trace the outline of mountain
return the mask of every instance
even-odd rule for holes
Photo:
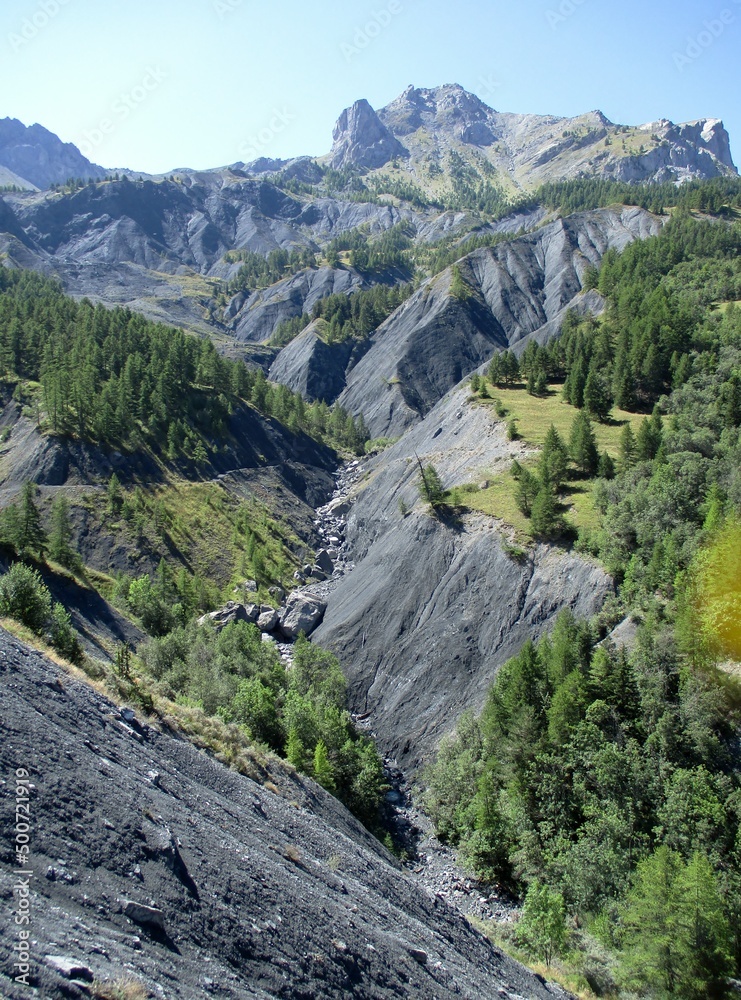
[[[677,974],[693,995],[721,995],[725,977],[741,970],[739,892],[738,631],[724,610],[735,597],[741,491],[741,275],[738,224],[741,188],[720,121],[616,127],[597,112],[574,120],[500,114],[457,86],[408,91],[380,112],[361,100],[339,118],[331,154],[142,178],[129,175],[49,190],[5,191],[0,199],[0,614],[0,651],[2,766],[33,785],[33,976],[43,996],[412,997],[538,998],[564,993],[520,968],[462,918],[481,917],[495,941],[547,960],[557,936],[570,981],[610,996],[624,983],[643,995],[665,952],[665,907],[677,907]],[[20,996],[7,974],[13,915],[0,914],[1,993]],[[697,895],[710,918],[697,955]],[[4,857],[0,881],[10,899],[14,878]],[[75,661],[52,664],[30,642]],[[546,910],[549,941],[537,932]]]
[[[415,247],[449,246],[471,234],[515,233],[539,227],[555,209],[532,203],[532,193],[541,183],[583,177],[633,182],[735,176],[728,136],[719,119],[708,119],[676,126],[664,119],[638,128],[614,125],[597,111],[574,119],[499,113],[456,84],[427,90],[410,88],[378,113],[362,100],[343,112],[336,124],[331,154],[321,159],[262,160],[203,171],[180,170],[165,177],[144,177],[126,172],[122,179],[48,192],[49,183],[64,184],[70,176],[102,180],[107,173],[40,126],[26,127],[11,118],[0,123],[0,179],[8,186],[42,188],[0,197],[0,250],[12,265],[58,274],[69,293],[105,303],[130,305],[152,318],[234,341],[234,348],[269,341],[280,323],[311,313],[319,297],[366,288],[375,281],[404,281],[398,270],[372,275],[349,267],[346,258],[325,268],[322,258],[333,241],[363,232],[371,241],[403,223]],[[238,275],[244,253],[267,255],[276,249],[303,249],[315,255],[319,268],[290,274],[266,287],[241,287],[225,300],[225,288]]]
[[[27,127],[16,119],[6,118],[0,120],[0,166],[5,168],[22,180],[21,186],[42,190],[47,189],[53,184],[63,184],[70,178],[103,180],[107,175],[106,169],[91,163],[73,143],[64,143],[54,134],[38,124]],[[0,174],[0,182],[14,184]]]
[[[712,118],[676,125],[665,119],[635,127],[613,124],[598,110],[572,118],[496,112],[457,84],[429,89],[410,88],[388,105],[374,114],[366,102],[358,102],[338,119],[330,161],[335,168],[359,167],[374,170],[393,164],[393,176],[409,176],[426,190],[435,191],[448,168],[447,159],[456,152],[471,166],[484,165],[494,180],[514,189],[531,189],[546,182],[595,176],[630,182],[677,180],[735,173],[728,135],[720,120]]]

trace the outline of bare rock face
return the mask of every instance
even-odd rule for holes
[[[418,1000],[473,1000],[493,996],[548,1000],[561,994],[499,951],[446,902],[419,887],[382,845],[321,787],[260,754],[255,758],[255,781],[227,767],[182,739],[150,727],[141,743],[116,725],[112,703],[0,629],[0,769],[6,780],[4,802],[9,807],[10,778],[21,765],[30,773],[34,871],[62,860],[79,875],[75,881],[32,879],[31,989],[13,980],[18,932],[11,905],[0,906],[0,995],[7,1000],[23,1000],[30,995],[56,1000],[90,995],[83,982],[131,978],[141,994],[177,1000],[297,997],[332,1000],[353,996]],[[0,855],[0,893],[10,902],[18,878],[12,852]]]
[[[377,112],[378,118],[394,137],[403,141],[408,154],[407,166],[416,182],[426,184],[426,167],[431,157],[444,165],[451,148],[465,153],[465,146],[477,147],[497,172],[507,175],[518,188],[533,189],[542,183],[593,176],[636,182],[710,177],[736,173],[727,132],[719,119],[705,119],[677,125],[665,119],[637,127],[618,126],[597,110],[570,118],[549,115],[517,114],[496,111],[455,83],[432,88],[407,88],[399,97]]]
[[[27,127],[16,119],[6,118],[0,121],[0,164],[38,189],[48,189],[52,183],[63,183],[71,177],[86,179],[102,179],[108,174],[105,169],[92,163],[71,143],[63,143],[57,136],[38,124]]]
[[[420,419],[462,378],[489,360],[495,351],[523,346],[529,336],[542,340],[557,331],[567,309],[578,306],[587,267],[598,264],[609,247],[621,250],[634,240],[657,234],[663,222],[640,208],[603,209],[559,219],[514,241],[475,251],[457,264],[468,291],[464,299],[451,295],[452,273],[451,268],[425,283],[371,336],[369,349],[347,375],[347,385],[338,401],[353,413],[363,413],[372,437],[397,437]]]
[[[318,335],[318,321],[314,321],[279,353],[269,372],[269,379],[283,384],[311,400],[321,399],[331,404],[345,388],[346,371],[353,349],[352,342],[330,345]]]
[[[334,169],[341,169],[350,166],[356,166],[374,169],[381,167],[394,158],[408,156],[406,149],[383,124],[366,99],[357,102],[343,112],[335,125],[331,155],[331,164]]]
[[[515,446],[507,440],[504,425],[493,420],[490,409],[468,404],[469,388],[465,384],[449,393],[421,422],[407,431],[398,443],[373,460],[347,522],[347,553],[356,566],[330,592],[326,614],[312,640],[336,653],[348,678],[352,710],[367,715],[382,748],[396,758],[405,770],[414,771],[429,758],[441,736],[450,731],[465,708],[481,708],[497,669],[530,638],[536,639],[551,629],[564,607],[585,618],[597,612],[614,585],[602,568],[578,556],[548,545],[534,545],[523,551],[509,545],[501,525],[491,517],[472,513],[456,524],[433,517],[419,499],[417,455],[423,464],[434,463],[446,488],[479,481],[510,467]]]

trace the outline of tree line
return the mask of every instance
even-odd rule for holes
[[[368,434],[363,423],[338,406],[331,410],[324,404],[309,404],[286,387],[270,384],[263,373],[219,355],[212,342],[151,321],[125,308],[108,309],[84,299],[79,303],[64,294],[58,282],[30,272],[1,269],[0,274],[0,375],[8,381],[21,380],[36,402],[39,421],[42,405],[47,426],[53,433],[75,435],[81,439],[134,448],[146,442],[160,449],[171,460],[184,456],[198,465],[205,465],[213,442],[228,435],[231,417],[241,402],[249,402],[263,415],[277,419],[294,431],[303,431],[335,445],[361,451]],[[34,394],[33,383],[41,383],[41,395]]]

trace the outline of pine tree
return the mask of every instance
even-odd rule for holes
[[[424,468],[421,462],[418,458],[420,473],[418,484],[418,488],[420,495],[433,509],[439,508],[444,505],[445,498],[445,494],[439,474],[433,465],[429,464]]]
[[[532,528],[535,534],[548,539],[556,537],[563,531],[563,524],[558,509],[558,504],[552,487],[548,485],[542,485],[532,504],[531,517]]]
[[[551,484],[554,490],[559,490],[565,480],[568,463],[568,451],[555,426],[551,424],[546,434],[539,461],[539,473],[542,484]]]
[[[296,729],[292,727],[289,732],[285,750],[285,754],[287,761],[300,771],[304,771],[306,760],[306,752],[303,744]]]
[[[533,503],[539,492],[541,487],[539,479],[528,469],[516,463],[518,467],[517,471],[513,468],[513,474],[518,482],[515,491],[515,500],[520,511],[527,517],[531,516]]]
[[[47,538],[41,522],[41,517],[34,500],[37,488],[35,484],[26,481],[22,489],[18,520],[18,533],[16,543],[16,547],[19,554],[34,552],[42,556],[46,548]]]
[[[575,417],[572,425],[569,446],[570,455],[579,470],[588,476],[592,476],[597,472],[599,464],[599,458],[594,431],[590,419],[585,410],[580,410]]]
[[[501,356],[498,352],[492,359],[489,365],[488,372],[488,377],[492,384],[496,386],[500,386],[502,382]]]
[[[583,401],[584,407],[591,414],[601,421],[606,420],[612,406],[612,400],[605,380],[593,364],[590,369],[585,383]]]
[[[638,461],[649,461],[655,458],[658,453],[662,443],[663,437],[662,417],[659,408],[655,405],[651,418],[645,418],[640,427],[636,440],[636,457]]]
[[[612,480],[615,476],[615,464],[612,458],[606,450],[599,457],[598,476],[607,480]]]
[[[335,791],[336,785],[333,768],[328,755],[327,747],[323,740],[319,740],[314,750],[313,771],[313,776],[315,780],[327,790],[331,792]]]
[[[690,1000],[703,1000],[708,997],[721,997],[727,993],[727,978],[734,972],[731,956],[731,931],[712,868],[705,854],[695,852],[677,879],[677,892],[679,899],[679,934],[684,946],[682,950],[680,994]]]
[[[621,434],[619,448],[618,469],[621,473],[627,470],[635,463],[636,457],[636,442],[630,424],[626,424]]]
[[[49,536],[49,554],[51,559],[68,568],[75,568],[79,561],[79,557],[71,545],[72,531],[69,515],[69,502],[63,494],[59,494],[53,502],[51,514],[51,528]]]
[[[627,898],[623,913],[622,926],[625,951],[624,966],[627,981],[674,994],[678,988],[682,945],[678,933],[678,923],[676,883],[681,867],[680,856],[662,844],[649,858],[638,864],[633,889]]]

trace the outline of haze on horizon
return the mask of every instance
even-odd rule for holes
[[[439,0],[383,0],[343,5],[324,14],[295,0],[284,0],[279,9],[257,0],[160,0],[156,7],[139,0],[112,9],[88,0],[23,0],[0,11],[0,81],[5,99],[0,115],[40,124],[78,146],[92,160],[108,168],[125,167],[158,174],[182,167],[209,168],[251,158],[325,154],[331,146],[333,125],[341,110],[363,96],[379,109],[410,85],[429,87],[458,82],[497,110],[568,116],[599,108],[615,123],[640,124],[665,116],[678,123],[702,117],[722,117],[734,143],[741,134],[741,98],[729,82],[735,78],[741,26],[741,0],[641,4],[636,0],[609,6],[605,0],[527,0],[516,5],[498,0],[462,0],[453,8]]]

